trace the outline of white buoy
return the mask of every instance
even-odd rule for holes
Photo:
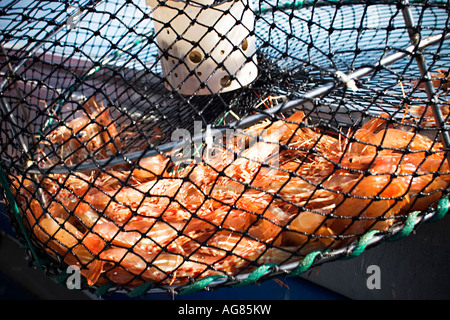
[[[214,5],[214,0],[191,0],[187,2],[172,0],[146,0],[147,5],[153,8],[152,13],[163,73],[166,79],[166,87],[170,90],[177,90],[180,94],[191,95],[204,95],[235,90],[251,83],[256,77],[258,73],[256,56],[255,36],[253,32],[255,23],[255,18],[247,0],[233,0]]]

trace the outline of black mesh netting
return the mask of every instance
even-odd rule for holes
[[[184,286],[210,276],[225,275],[230,283],[239,281],[261,265],[276,264],[272,274],[289,273],[311,252],[339,252],[373,229],[389,237],[411,212],[434,213],[437,203],[446,196],[450,175],[447,157],[449,103],[447,99],[450,59],[449,8],[448,1],[377,1],[268,1],[190,2],[167,0],[49,1],[7,0],[0,3],[0,121],[1,165],[9,185],[3,185],[14,225],[51,273],[63,273],[67,265],[79,266],[86,286],[130,289],[150,282],[155,289]]]

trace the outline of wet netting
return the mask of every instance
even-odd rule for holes
[[[450,9],[448,1],[260,1],[164,0],[50,1],[2,0],[0,11],[0,157],[2,186],[12,224],[36,265],[58,280],[69,277],[68,265],[81,271],[83,288],[101,294],[121,291],[143,294],[165,291],[179,294],[228,286],[240,286],[280,276],[297,276],[312,266],[340,257],[357,256],[368,246],[407,235],[421,223],[446,215],[450,171],[448,161],[449,70],[450,62]]]

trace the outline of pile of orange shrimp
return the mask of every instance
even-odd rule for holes
[[[448,70],[436,69],[437,73],[430,73],[430,79],[432,86],[436,89],[436,98],[442,98],[444,102],[439,103],[439,108],[445,122],[448,122],[450,113],[450,102],[447,97],[450,87],[450,71]],[[436,121],[433,111],[430,105],[424,105],[417,102],[407,106],[407,113],[413,116],[412,120],[413,124],[417,124],[415,120],[420,117],[420,121],[418,124],[422,127],[435,127],[439,125]],[[412,84],[418,89],[424,89],[425,87],[424,83],[420,81],[414,81]],[[405,118],[404,123],[410,122]],[[402,85],[402,91],[403,89],[403,83]],[[404,97],[405,93],[403,93]]]
[[[297,111],[287,118],[260,123],[245,130],[245,134],[201,162],[179,166],[167,155],[159,154],[130,163],[90,171],[48,175],[35,182],[24,176],[11,176],[14,191],[25,220],[35,237],[50,254],[61,258],[67,265],[78,265],[89,285],[99,285],[110,282],[127,287],[134,287],[148,281],[164,285],[180,285],[192,280],[215,274],[235,275],[269,262],[284,263],[299,260],[310,251],[336,248],[372,229],[386,231],[398,218],[416,210],[424,210],[441,197],[450,182],[450,171],[442,145],[420,134],[393,126],[385,115],[372,119],[357,130],[345,134],[331,135],[310,126],[303,112]],[[116,153],[122,145],[109,111],[90,98],[86,114],[53,131],[45,140],[66,153],[58,155],[64,160],[70,155],[71,164],[86,159],[86,150],[101,156],[105,152]]]

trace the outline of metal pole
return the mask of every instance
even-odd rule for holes
[[[421,36],[416,27],[410,6],[409,0],[403,0],[399,2],[402,6],[402,12],[406,27],[407,27],[411,43],[415,46],[416,50],[413,51],[420,72],[423,79],[426,92],[435,120],[438,126],[441,140],[447,152],[447,159],[450,163],[450,152],[449,148],[450,144],[450,137],[448,127],[445,122],[445,120],[437,101],[436,94],[430,73],[429,73],[424,55],[419,47]]]

